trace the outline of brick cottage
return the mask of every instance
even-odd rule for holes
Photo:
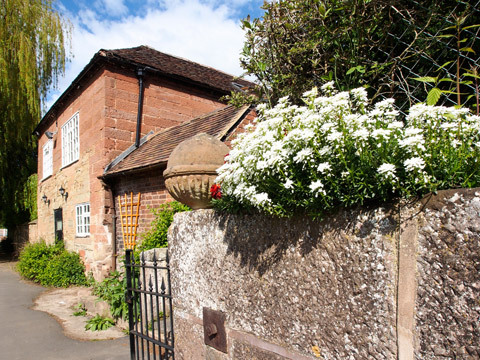
[[[225,104],[220,97],[251,84],[209,67],[159,52],[146,46],[136,48],[99,51],[48,111],[36,128],[38,139],[38,237],[52,244],[56,239],[63,240],[67,249],[79,252],[88,270],[98,280],[105,276],[116,264],[117,253],[121,247],[118,235],[121,231],[116,213],[118,195],[141,192],[139,234],[147,229],[152,219],[149,208],[171,200],[165,188],[162,174],[172,150],[181,141],[200,132],[205,132],[227,143],[254,118],[254,111],[250,107],[236,108]]]

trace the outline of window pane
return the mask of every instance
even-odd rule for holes
[[[52,140],[48,140],[46,144],[43,147],[43,178],[45,178],[53,174],[53,142]]]
[[[63,125],[62,130],[62,166],[65,166],[79,159],[79,115],[77,112],[67,123]]]
[[[89,203],[84,203],[86,204],[80,204],[76,206],[76,230],[77,236],[88,236],[90,233],[90,207]]]

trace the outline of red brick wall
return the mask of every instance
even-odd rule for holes
[[[147,72],[144,78],[144,92],[141,131],[141,137],[152,130],[155,132],[170,127],[225,106],[225,104],[219,101],[221,94],[208,92],[193,86],[171,81],[165,78],[159,77]],[[106,95],[105,118],[105,155],[111,161],[123,151],[135,142],[138,104],[138,93],[139,89],[138,80],[133,72],[115,72],[110,70],[105,73]]]
[[[115,195],[115,207],[117,215],[116,220],[117,252],[123,252],[123,243],[119,205],[119,196],[122,197],[122,205],[126,193],[129,199],[131,192],[135,200],[138,193],[141,192],[141,204],[139,214],[139,226],[137,232],[137,244],[141,239],[141,234],[150,229],[150,224],[154,217],[150,209],[155,208],[168,201],[174,200],[166,190],[163,175],[164,168],[141,173],[133,174],[127,176],[123,176],[116,179],[112,186],[113,192]]]
[[[141,132],[142,137],[152,130],[155,132],[170,127],[225,106],[225,104],[219,101],[220,94],[201,90],[196,87],[153,75],[147,72],[144,78],[144,90]],[[105,100],[104,147],[98,165],[93,171],[97,176],[101,175],[106,165],[112,161],[135,142],[138,105],[138,93],[139,89],[138,80],[133,72],[128,72],[109,69],[105,73]],[[163,182],[162,173],[153,172],[140,175],[134,175],[130,178],[120,178],[114,186],[112,192],[116,199],[112,200],[111,195],[105,192],[104,209],[105,216],[104,223],[113,224],[113,201],[115,201],[115,208],[118,212],[118,195],[132,192],[136,195],[140,190],[142,194],[138,234],[142,233],[148,229],[153,217],[147,206],[156,207],[162,203],[173,200],[168,193]],[[123,243],[119,218],[116,218],[117,247],[123,248]]]
[[[102,113],[104,106],[104,93],[103,70],[98,70],[83,87],[82,96],[73,96],[65,102],[61,111],[42,128],[39,138],[38,157],[38,165],[39,181],[37,194],[38,214],[38,237],[43,239],[50,243],[54,242],[54,228],[53,213],[55,209],[63,208],[63,225],[65,245],[70,250],[87,249],[90,259],[94,257],[93,236],[82,238],[76,237],[75,228],[75,206],[81,203],[88,202],[93,203],[91,195],[92,184],[96,184],[98,180],[91,175],[90,163],[95,157],[98,152],[97,148],[103,143],[101,135]],[[77,111],[79,115],[79,160],[67,166],[62,168],[62,127]],[[48,140],[44,134],[46,130],[57,132],[55,144],[53,150],[53,175],[46,179],[42,179],[43,169],[43,146]],[[58,190],[62,186],[68,193],[68,198],[62,198]],[[40,200],[43,195],[47,196],[48,204]],[[96,212],[94,207],[90,216],[95,216]]]
[[[102,175],[106,166],[122,152],[134,143],[135,138],[138,104],[138,80],[133,72],[109,68],[101,68],[90,74],[90,80],[77,89],[72,91],[70,100],[61,107],[56,117],[45,124],[39,139],[38,169],[40,178],[43,171],[42,147],[47,140],[44,134],[45,130],[58,131],[57,142],[53,152],[53,176],[45,180],[40,179],[38,191],[39,218],[38,222],[39,236],[51,243],[54,239],[53,209],[63,207],[64,233],[67,248],[78,251],[86,263],[87,271],[91,271],[98,280],[107,273],[112,262],[110,257],[112,253],[114,200],[113,195],[132,188],[144,192],[141,222],[139,230],[143,232],[152,219],[146,205],[156,206],[169,198],[163,184],[154,183],[154,178],[142,180],[134,186],[129,180],[120,181],[120,188],[113,193],[98,177]],[[141,135],[175,125],[224,106],[218,99],[221,95],[197,87],[176,82],[147,73],[145,77],[145,88]],[[61,126],[73,116],[78,110],[80,119],[80,160],[62,169],[61,164]],[[90,202],[90,237],[75,237],[75,206],[84,202]],[[66,200],[59,195],[58,189],[61,185],[70,194]],[[40,199],[45,194],[51,202],[44,204]]]
[[[256,111],[253,109],[246,114],[240,123],[227,137],[224,142],[229,148],[233,147],[231,145],[231,141],[236,138],[237,135],[246,131],[245,128],[246,125],[253,123],[253,121],[257,116]]]

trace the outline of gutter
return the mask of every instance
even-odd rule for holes
[[[114,213],[112,217],[113,219],[113,241],[112,248],[113,246],[112,263],[112,269],[114,272],[117,268],[117,259],[118,255],[117,250],[117,226],[116,224],[117,220],[116,209],[114,205],[113,208]],[[115,198],[113,198],[113,203],[115,203]]]
[[[131,169],[129,169],[112,173],[104,174],[100,176],[96,177],[99,179],[105,181],[109,181],[110,179],[122,176],[145,172],[145,171],[149,171],[162,168],[162,167],[166,167],[168,160],[163,160],[157,163]]]

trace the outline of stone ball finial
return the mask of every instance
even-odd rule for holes
[[[210,202],[211,198],[210,189],[217,175],[216,170],[223,165],[225,155],[229,152],[229,148],[219,140],[205,133],[200,133],[182,142],[174,148],[169,158],[166,169],[163,174],[165,179],[165,184],[167,189],[174,199],[187,205],[194,209],[211,208]]]

